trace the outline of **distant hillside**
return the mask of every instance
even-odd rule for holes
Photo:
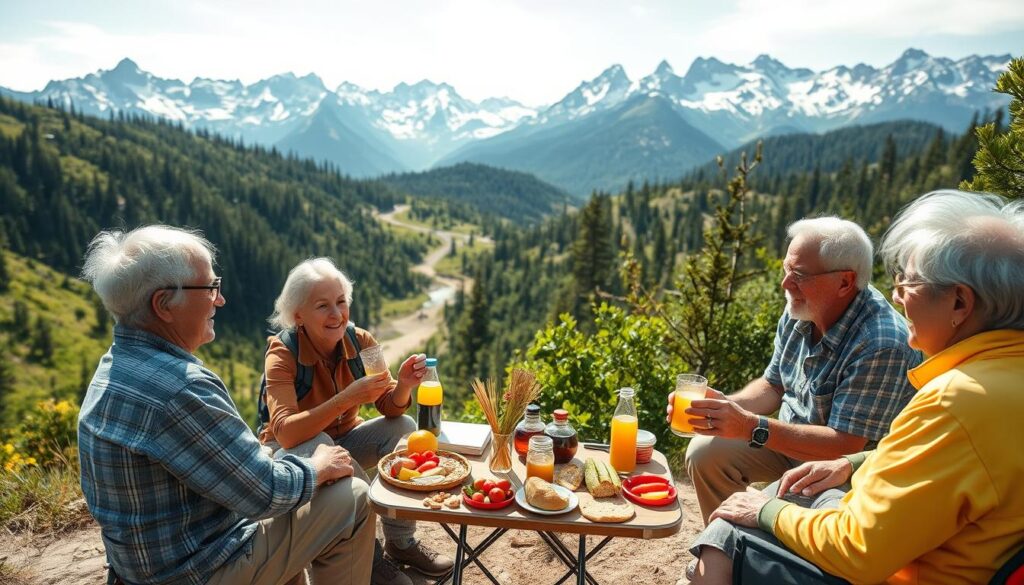
[[[109,346],[111,338],[111,321],[87,284],[43,264],[0,249],[0,428],[8,429],[39,401],[47,399],[67,399],[76,405],[92,377],[99,359]],[[205,363],[223,376],[243,413],[251,420],[254,415],[254,390],[260,374],[251,367],[252,350],[218,339],[218,343],[202,349],[200,354]],[[225,314],[232,308],[230,299]]]
[[[218,271],[223,274],[228,305],[221,327],[250,336],[261,332],[289,268],[312,255],[330,255],[357,282],[352,309],[353,321],[366,325],[378,319],[383,299],[405,297],[419,290],[423,277],[409,270],[427,248],[421,236],[397,236],[374,219],[371,211],[405,201],[404,196],[377,182],[351,180],[325,164],[281,155],[261,147],[247,147],[204,133],[193,134],[172,123],[122,115],[106,120],[0,99],[0,229],[11,251],[43,262],[67,274],[77,275],[87,243],[101,229],[159,222],[201,229],[218,248]]]
[[[381,181],[392,186],[396,189],[417,196],[451,200],[471,205],[481,212],[516,220],[537,220],[561,209],[564,203],[573,199],[567,192],[546,183],[527,173],[502,169],[475,163],[461,163],[456,165],[418,173],[394,174],[382,177]]]
[[[527,126],[470,145],[444,159],[443,164],[458,161],[470,161],[513,168],[529,172],[578,196],[586,196],[596,189],[608,191],[622,189],[630,180],[661,179],[676,176],[725,149],[719,143],[688,123],[674,111],[672,105],[662,96],[639,96],[614,108],[589,115],[574,122],[540,128]]]
[[[778,174],[813,171],[817,166],[823,173],[839,170],[847,161],[876,161],[881,158],[887,139],[891,137],[898,157],[911,153],[918,153],[933,140],[941,128],[931,123],[902,120],[861,126],[857,125],[820,134],[806,133],[794,133],[771,136],[763,139],[765,159],[757,174],[758,178]],[[737,164],[742,153],[752,153],[756,144],[756,139],[725,154],[724,159],[730,169]],[[696,170],[708,173],[718,173],[718,164],[712,161]]]

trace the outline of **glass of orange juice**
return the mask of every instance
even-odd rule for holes
[[[671,422],[671,429],[674,434],[681,437],[694,437],[694,428],[687,420],[691,417],[684,412],[689,407],[692,401],[705,398],[707,387],[707,378],[697,374],[679,374],[677,378],[676,387],[672,394],[673,414]]]
[[[526,472],[527,478],[532,477],[538,477],[550,483],[553,482],[554,464],[554,460],[553,443],[551,438],[545,435],[535,435],[529,438],[529,445],[526,460]]]

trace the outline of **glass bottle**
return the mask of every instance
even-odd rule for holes
[[[544,432],[545,428],[540,416],[540,407],[535,404],[531,404],[526,407],[525,416],[517,425],[514,432],[514,447],[517,454],[521,457],[525,457],[528,451],[529,439],[533,436]]]
[[[636,443],[638,427],[637,413],[634,401],[634,389],[629,387],[620,388],[618,403],[614,412],[611,425],[610,454],[609,463],[619,474],[627,474],[635,470],[636,460]]]
[[[443,388],[437,372],[437,358],[426,358],[427,371],[421,380],[417,392],[418,418],[418,429],[431,431],[435,436],[440,434],[442,417]]]
[[[551,438],[542,434],[540,434],[530,437],[528,451],[526,458],[526,477],[538,477],[548,482],[553,482],[554,468],[554,462],[553,444]]]
[[[559,464],[571,461],[577,451],[578,445],[578,440],[576,431],[568,422],[568,412],[563,409],[557,409],[553,411],[553,422],[549,423],[545,428],[544,433],[552,439],[555,462]]]

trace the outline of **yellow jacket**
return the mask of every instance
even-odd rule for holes
[[[935,355],[907,374],[918,391],[892,424],[890,431],[851,478],[852,487],[838,509],[813,510],[791,505],[780,508],[769,526],[786,546],[824,570],[855,583],[985,583],[1024,543],[1024,331],[998,330],[978,334]]]

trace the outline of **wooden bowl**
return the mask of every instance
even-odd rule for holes
[[[378,461],[378,474],[382,480],[396,487],[416,491],[439,491],[459,486],[471,475],[471,467],[468,461],[460,454],[448,451],[440,450],[435,453],[441,460],[440,465],[451,469],[446,476],[436,476],[439,480],[432,483],[420,483],[413,481],[406,481],[391,477],[390,470],[392,463],[398,458],[406,455],[407,451],[400,451],[392,452]]]

